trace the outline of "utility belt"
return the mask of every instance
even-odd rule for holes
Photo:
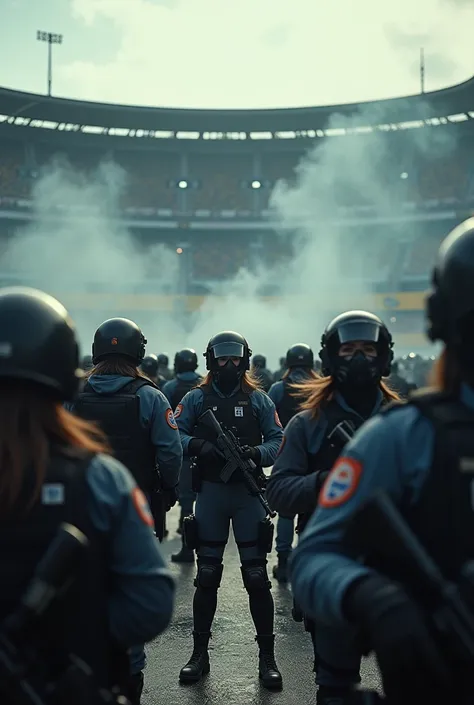
[[[220,475],[222,471],[222,467],[201,467],[194,458],[191,462],[192,490],[197,493],[201,492],[202,488],[202,482],[205,481],[220,484],[235,484],[244,483],[244,479],[242,474],[238,469],[234,472],[228,482],[224,483],[221,479]],[[255,478],[259,486],[262,490],[265,488],[266,478],[262,467],[255,468]]]
[[[222,541],[200,540],[198,521],[193,513],[183,519],[183,535],[184,545],[188,548],[194,550],[198,550],[202,547],[214,548],[226,545],[227,541]],[[246,548],[257,547],[259,552],[267,554],[272,551],[274,529],[274,525],[267,516],[258,523],[257,537],[254,541],[250,541],[243,544],[239,544],[239,548]]]

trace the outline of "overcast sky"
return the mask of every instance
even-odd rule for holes
[[[47,45],[36,40],[36,29],[64,34],[64,44],[53,48],[53,95],[80,99],[146,105],[209,108],[249,108],[333,104],[419,93],[419,47],[425,47],[427,91],[465,80],[474,74],[473,28],[474,24],[474,0],[0,0],[0,85],[32,92],[46,92]]]

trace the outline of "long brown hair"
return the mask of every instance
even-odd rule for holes
[[[241,388],[244,393],[249,394],[254,391],[262,389],[262,384],[258,376],[251,370],[246,370],[241,379]],[[197,389],[198,388],[211,385],[213,380],[211,372],[208,372],[202,381],[197,385]]]
[[[87,379],[93,375],[114,375],[137,378],[150,379],[143,373],[126,357],[118,355],[111,355],[95,364],[91,369],[86,372],[85,376]]]
[[[302,400],[299,407],[299,411],[306,410],[310,410],[314,419],[319,418],[321,407],[325,404],[333,399],[336,389],[334,380],[332,376],[321,377],[320,375],[315,378],[292,385],[295,391],[292,395]],[[379,387],[386,401],[401,401],[399,395],[389,387],[386,382],[380,380]]]
[[[109,452],[105,436],[94,424],[76,417],[38,387],[20,382],[7,382],[1,384],[0,393],[0,508],[11,509],[18,501],[22,492],[27,468],[33,466],[35,479],[33,492],[26,506],[27,512],[38,499],[45,476],[53,445],[65,448],[93,453]]]
[[[438,391],[442,391],[451,394],[457,394],[462,381],[461,371],[457,360],[453,350],[447,345],[441,353],[439,357],[435,362],[429,376],[429,385]]]

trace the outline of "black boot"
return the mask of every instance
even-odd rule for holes
[[[317,705],[352,705],[354,701],[354,690],[351,686],[344,688],[339,688],[327,686],[319,686],[316,701]]]
[[[187,548],[184,543],[184,539],[182,539],[182,546],[180,550],[177,554],[173,554],[171,557],[171,562],[182,563],[194,563],[195,558],[193,549]]]
[[[279,671],[275,660],[274,649],[274,642],[275,636],[271,634],[269,635],[257,635],[256,640],[259,646],[259,676],[264,686],[269,689],[281,689],[282,685],[282,677]]]
[[[127,696],[131,704],[132,705],[140,705],[140,701],[144,683],[144,679],[143,672],[139,671],[141,672],[131,675],[129,679],[127,686]]]
[[[290,554],[289,552],[283,552],[278,554],[278,563],[275,567],[274,565],[272,570],[273,576],[279,583],[284,583],[288,582],[288,561]]]
[[[199,681],[204,675],[209,673],[210,669],[208,650],[208,643],[211,636],[210,632],[205,633],[193,632],[194,646],[193,652],[189,661],[181,670],[179,676],[180,683],[194,683]]]

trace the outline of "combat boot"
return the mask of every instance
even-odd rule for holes
[[[194,563],[195,558],[194,554],[194,550],[186,547],[182,538],[182,546],[179,552],[171,556],[171,561],[178,563]]]
[[[278,562],[276,566],[273,566],[272,573],[274,578],[280,583],[284,583],[288,582],[288,560],[291,552],[283,552],[278,554]]]
[[[193,652],[189,661],[181,670],[179,676],[180,683],[194,683],[199,681],[203,675],[208,674],[210,669],[208,650],[208,645],[211,634],[210,632],[206,633],[193,632],[194,647]]]
[[[340,688],[325,686],[319,686],[317,694],[316,705],[353,705],[355,695],[353,687]]]
[[[282,686],[282,677],[279,671],[275,660],[274,647],[274,641],[275,637],[272,633],[271,635],[257,635],[256,640],[259,646],[259,676],[262,681],[263,686],[269,689],[280,689]]]

